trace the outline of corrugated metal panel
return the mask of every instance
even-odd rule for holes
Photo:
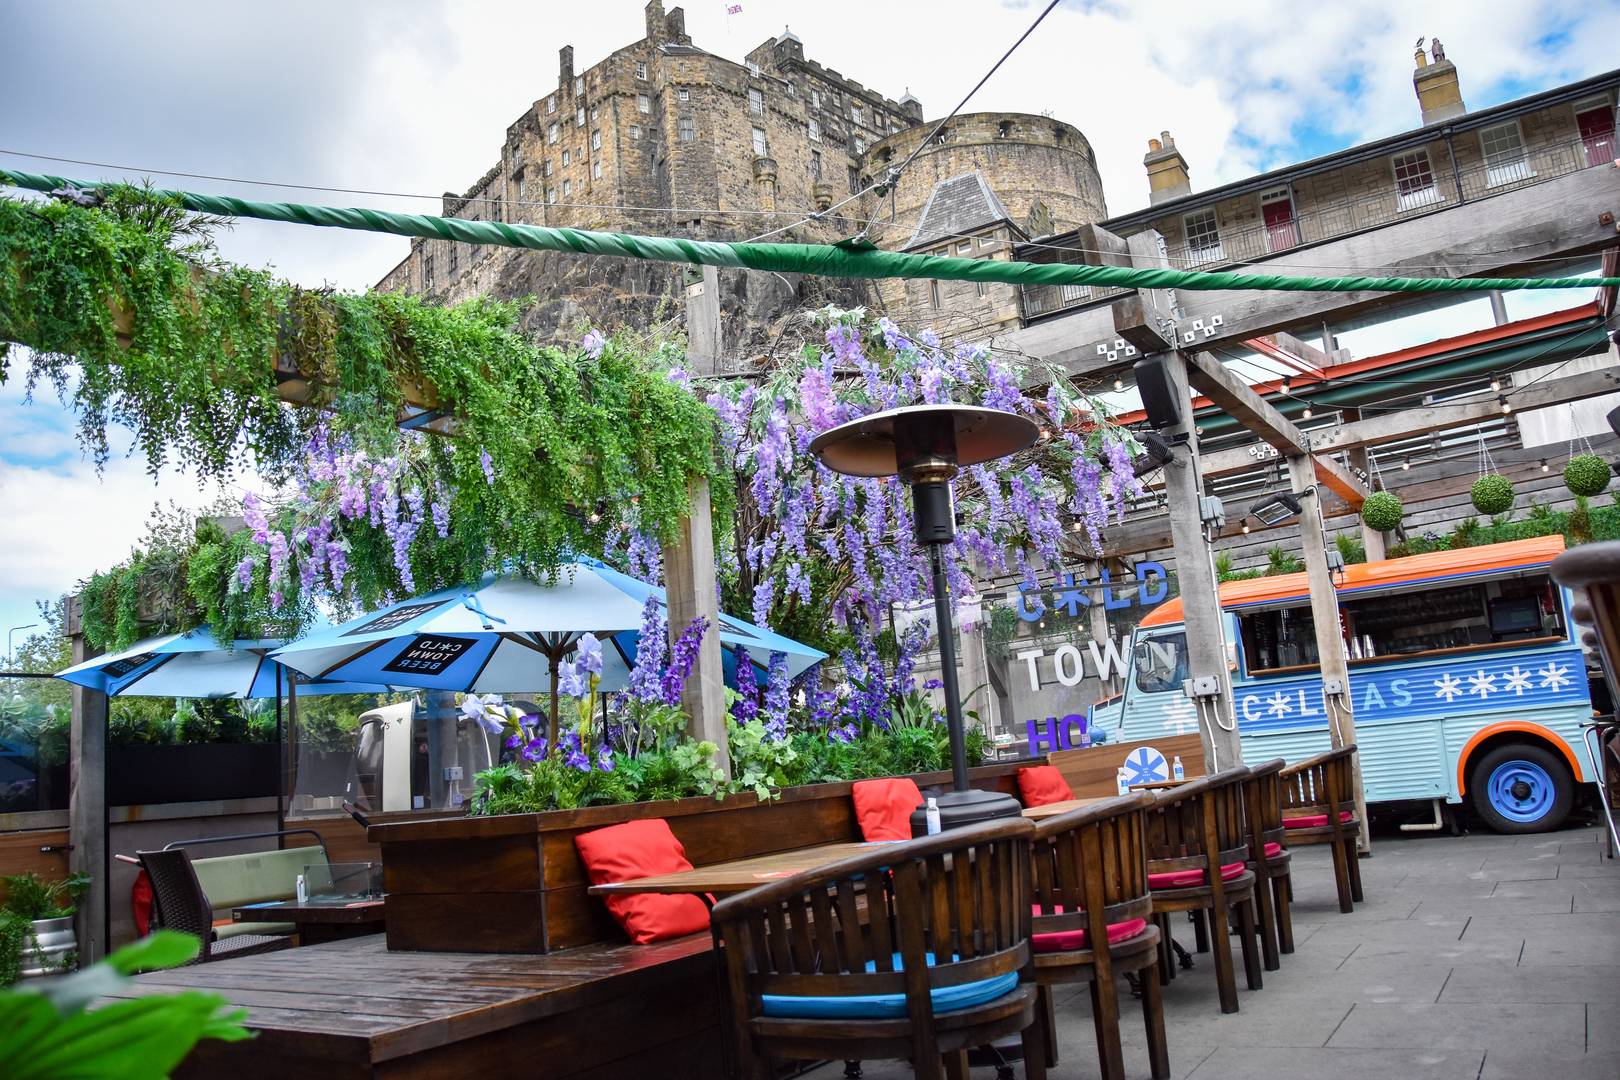
[[[1370,802],[1452,796],[1452,783],[1448,781],[1449,763],[1441,722],[1436,721],[1420,722],[1393,722],[1357,725],[1357,739],[1366,798]]]

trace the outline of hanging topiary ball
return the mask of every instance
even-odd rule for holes
[[[1512,483],[1505,477],[1499,474],[1491,474],[1480,477],[1474,484],[1471,491],[1471,498],[1474,506],[1481,514],[1492,515],[1504,513],[1512,507],[1514,500],[1514,491]]]
[[[1387,532],[1397,528],[1402,519],[1404,511],[1402,502],[1396,494],[1386,491],[1372,493],[1364,502],[1361,513],[1361,519],[1368,527],[1380,532]]]
[[[1576,495],[1590,497],[1602,493],[1608,485],[1610,472],[1608,464],[1596,453],[1587,452],[1572,457],[1564,469],[1564,480],[1567,488]]]

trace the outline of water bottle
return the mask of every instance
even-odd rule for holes
[[[1116,772],[1116,778],[1117,794],[1122,796],[1129,794],[1129,785],[1127,771],[1122,765]]]
[[[1174,757],[1172,768],[1172,775],[1174,780],[1181,781],[1185,779],[1184,768],[1181,758],[1178,755]]]
[[[301,904],[307,902],[308,898],[307,882],[305,874],[297,874],[295,880],[295,891],[296,901]]]
[[[935,798],[931,797],[926,801],[925,815],[926,835],[935,835],[941,833],[941,825],[940,812]]]

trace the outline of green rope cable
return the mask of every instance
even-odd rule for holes
[[[1312,291],[1325,292],[1460,292],[1494,290],[1559,289],[1620,286],[1620,278],[1500,278],[1314,277],[1000,261],[910,254],[850,246],[777,243],[726,243],[450,218],[367,209],[243,200],[235,197],[158,189],[153,192],[194,212],[479,244],[680,263],[861,279],[914,278],[1034,285],[1112,286],[1141,289]],[[100,185],[51,175],[0,170],[0,183],[45,192],[66,187],[92,191]]]

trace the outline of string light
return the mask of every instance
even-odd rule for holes
[[[1251,527],[1246,520],[1241,525],[1241,532],[1246,535],[1250,533]]]
[[[1411,461],[1409,457],[1404,459],[1400,467],[1404,471],[1410,471],[1411,467]]]
[[[1499,379],[1494,376],[1491,380],[1489,385],[1492,392],[1498,392],[1501,388],[1501,384]]]
[[[1313,418],[1314,412],[1311,406],[1307,404],[1301,415],[1302,419],[1309,420]]]
[[[1285,393],[1289,391],[1291,384],[1289,377],[1285,376],[1281,379],[1280,386],[1281,390]]]
[[[1124,392],[1125,386],[1122,377],[1116,376],[1113,381],[1113,388],[1115,392]]]
[[[1499,395],[1498,400],[1502,414],[1507,415],[1512,412],[1512,405],[1507,399],[1505,395]]]
[[[1551,470],[1547,459],[1544,458],[1540,460],[1540,471],[1543,473],[1547,473]]]

